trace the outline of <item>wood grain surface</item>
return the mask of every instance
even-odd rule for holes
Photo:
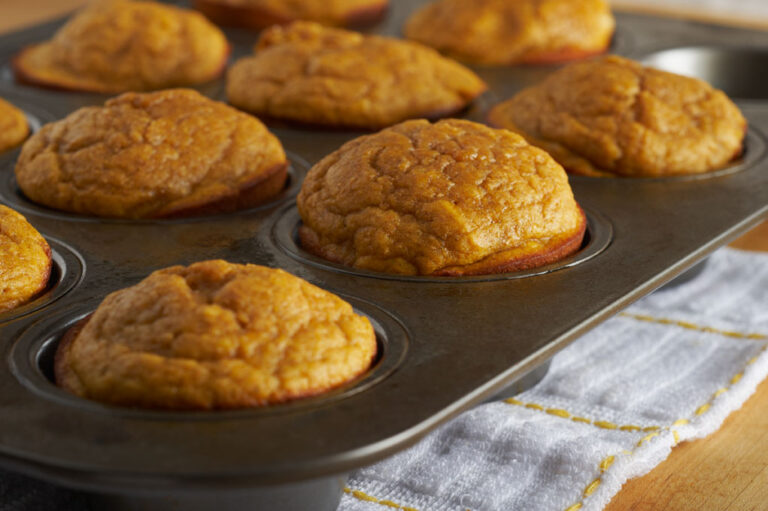
[[[759,386],[757,391],[740,410],[728,417],[720,430],[703,439],[682,443],[674,448],[669,458],[645,476],[629,481],[604,511],[763,511],[768,509],[768,379]]]
[[[730,416],[719,431],[704,439],[677,445],[667,460],[645,476],[628,482],[605,511],[695,511],[706,510],[729,511],[768,511],[768,380],[759,386],[756,393],[741,409]],[[37,23],[61,15],[86,2],[85,0],[0,0],[0,33]],[[742,249],[768,252],[768,222],[764,222],[750,232],[733,242],[732,246]]]

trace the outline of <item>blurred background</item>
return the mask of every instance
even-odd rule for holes
[[[652,13],[748,27],[768,29],[768,0],[611,0],[611,4],[618,10]],[[43,19],[55,17],[87,3],[87,0],[0,0],[0,32],[36,23]]]

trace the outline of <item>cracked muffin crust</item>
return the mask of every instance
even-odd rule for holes
[[[0,313],[10,310],[24,304],[37,295],[46,288],[50,277],[52,264],[50,247],[43,237],[26,220],[22,215],[7,207],[0,205]]]
[[[16,177],[20,188],[30,200],[52,208],[76,213],[115,218],[155,218],[228,212],[251,207],[272,198],[282,190],[286,179],[287,160],[281,144],[258,119],[203,96],[192,90],[176,89],[149,93],[127,93],[107,101],[103,107],[86,107],[74,112],[64,119],[46,125],[24,144],[16,166]]]
[[[235,63],[228,72],[227,93],[231,104],[258,115],[306,124],[350,128],[377,129],[414,117],[441,117],[461,110],[486,89],[485,84],[470,70],[421,45],[385,37],[365,35],[345,30],[327,28],[311,22],[296,22],[286,27],[275,26],[262,33],[254,56],[244,58]]]
[[[382,18],[387,11],[389,0],[194,0],[194,6],[214,22],[224,25],[252,28],[265,28],[275,24],[285,24],[300,20],[312,21],[331,26],[358,26],[372,23]]]
[[[29,128],[27,120],[23,112],[0,97],[0,153],[10,149],[18,145],[26,138],[29,133]]]
[[[12,61],[17,80],[39,86],[104,93],[150,90],[203,83],[214,79],[224,70],[229,53],[229,46],[223,33],[197,12],[151,2],[138,2],[123,0],[111,0],[93,3],[73,17],[48,41],[25,48]]]
[[[507,65],[521,63],[537,64],[573,60],[604,52],[609,45],[615,28],[615,23],[606,0],[438,0],[419,9],[407,21],[403,31],[406,37],[435,48],[457,59],[477,64],[492,65]]]
[[[326,392],[355,378],[369,368],[377,350],[374,330],[367,318],[356,314],[350,305],[338,297],[284,271],[255,265],[243,265],[216,260],[158,270],[136,285],[108,295],[83,326],[70,331],[57,350],[55,364],[56,383],[66,390],[81,397],[114,405],[166,409],[229,409],[273,404]]]
[[[522,91],[510,99],[494,107],[488,115],[491,125],[516,131],[526,137],[529,142],[546,150],[571,173],[596,176],[656,176],[703,173],[721,168],[740,154],[747,124],[738,108],[725,94],[700,80],[644,67],[636,62],[616,56],[609,56],[591,61],[573,64],[551,75],[541,83]]]
[[[330,261],[358,268],[396,274],[439,275],[473,275],[520,270],[551,263],[579,249],[586,227],[585,216],[575,201],[564,171],[547,153],[530,145],[521,137],[505,130],[497,130],[469,121],[450,119],[431,124],[424,120],[407,121],[377,133],[352,140],[314,166],[306,177],[297,201],[303,223],[299,232],[301,243],[306,250]]]

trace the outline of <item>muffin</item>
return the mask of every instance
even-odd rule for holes
[[[56,384],[77,396],[113,405],[161,409],[230,409],[272,404],[323,393],[354,379],[369,368],[377,350],[374,330],[367,318],[356,314],[350,305],[336,296],[286,272],[255,265],[242,265],[216,260],[158,270],[136,285],[108,295],[86,322],[68,333],[58,347],[55,359]]]
[[[378,129],[413,117],[435,117],[446,116],[461,110],[485,90],[486,86],[473,72],[427,48],[417,44],[379,36],[368,36],[340,29],[327,28],[312,22],[297,22],[285,27],[274,26],[263,33],[257,45],[255,55],[241,59],[228,71],[227,92],[231,104],[261,116],[306,124],[344,128]]]
[[[565,172],[547,153],[528,144],[522,137],[505,130],[497,130],[469,121],[450,119],[432,124],[425,120],[407,121],[377,133],[352,140],[322,160],[309,171],[298,197],[298,207],[303,223],[299,230],[301,244],[307,251],[333,262],[357,268],[394,274],[459,276],[498,273],[526,269],[550,263],[569,255],[580,247],[586,226],[585,216],[573,197]]]
[[[15,58],[12,64],[18,81],[46,87],[104,93],[150,90],[203,83],[218,77],[224,69],[229,53],[229,46],[222,32],[203,17],[200,13],[152,2],[136,2],[124,0],[111,0],[93,3],[76,15],[54,35],[52,40],[25,48]]]
[[[283,189],[287,174],[287,160],[281,144],[258,119],[203,96],[192,90],[177,89],[148,93],[127,93],[106,102],[103,107],[86,107],[74,112],[64,119],[44,126],[24,144],[15,169],[17,182],[24,194],[34,202],[59,210],[102,217],[123,218],[157,218],[229,212],[254,206],[274,197]]]
[[[24,113],[0,97],[0,153],[10,149],[18,145],[26,138],[29,133],[29,127]]]
[[[312,21],[331,26],[353,26],[369,24],[379,20],[384,16],[388,7],[388,0],[217,0],[194,0],[193,5],[215,23],[226,25],[260,29],[276,24],[285,24],[299,20]]]
[[[536,64],[568,61],[604,52],[608,48],[614,31],[615,23],[606,0],[438,0],[419,9],[408,20],[404,28],[406,37],[435,48],[455,58],[472,63],[485,65]]]
[[[704,173],[721,168],[740,154],[746,129],[746,122],[740,111],[726,95],[700,80],[644,67],[636,62],[616,56],[608,56],[591,61],[573,64],[556,72],[539,84],[524,90],[490,110],[489,120],[492,125],[519,132],[531,143],[546,150],[571,173],[596,176],[660,176]]]
[[[50,247],[43,237],[28,223],[22,215],[0,204],[0,314],[24,304],[36,296],[46,288],[50,277],[52,264]]]

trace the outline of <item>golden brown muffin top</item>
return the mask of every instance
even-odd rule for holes
[[[168,409],[227,409],[271,404],[321,393],[353,379],[369,368],[377,349],[374,331],[368,319],[356,314],[350,305],[338,297],[284,271],[253,265],[233,264],[217,260],[195,263],[188,267],[177,266],[157,271],[136,285],[108,295],[75,338],[60,346],[56,362],[57,383],[78,396],[115,405]]]
[[[134,218],[161,217],[235,195],[239,190],[272,174],[276,168],[285,168],[286,157],[281,145],[259,120],[226,105],[209,99],[192,90],[178,89],[147,93],[127,93],[107,101],[103,107],[88,107],[75,111],[63,120],[46,125],[25,143],[16,166],[17,181],[24,194],[35,202],[60,210],[105,217]]]
[[[606,0],[438,0],[419,9],[409,18],[404,28],[405,37],[424,43],[461,60],[485,65],[501,65],[570,60],[605,51],[613,34],[615,23]]]
[[[474,73],[457,63],[442,57],[435,51],[417,44],[379,36],[368,36],[345,30],[328,28],[311,22],[296,22],[286,27],[276,26],[263,32],[256,49],[256,55],[239,60],[229,71],[227,89],[231,104],[260,115],[312,124],[375,129],[413,117],[445,115],[461,109],[485,90],[486,86]]]
[[[297,20],[303,20],[312,21],[331,26],[345,26],[369,10],[383,10],[388,4],[388,0],[203,0],[196,3],[217,4],[230,7],[258,10],[277,22],[286,23]]]
[[[0,205],[0,312],[4,312],[23,304],[42,291],[47,285],[51,270],[51,251],[49,246],[42,236],[30,225],[22,215],[7,207]]]
[[[93,3],[78,13],[57,32],[51,41],[27,48],[14,61],[17,75],[21,80],[59,88],[103,92],[140,91],[195,84],[211,80],[220,74],[226,64],[229,48],[224,34],[197,12],[151,2],[138,2],[123,0],[111,0]]]
[[[724,94],[700,80],[644,67],[636,62],[616,56],[608,56],[592,61],[573,64],[551,75],[541,83],[522,91],[512,98],[496,106],[488,116],[492,124],[519,132],[531,142],[547,150],[570,172],[589,175],[653,176],[701,173],[722,167],[740,153],[747,123],[739,110]]]
[[[27,136],[29,132],[29,128],[27,120],[24,113],[20,110],[6,101],[0,98],[0,152],[10,149],[20,144]]]
[[[298,200],[298,208],[303,221],[302,243],[329,260],[363,269],[399,274],[472,274],[460,268],[483,267],[486,260],[501,261],[508,257],[528,257],[547,249],[552,238],[570,238],[583,230],[583,215],[575,201],[564,170],[543,151],[530,145],[521,137],[505,130],[496,130],[468,121],[451,119],[432,124],[424,120],[409,121],[349,142],[314,166],[304,181]]]

